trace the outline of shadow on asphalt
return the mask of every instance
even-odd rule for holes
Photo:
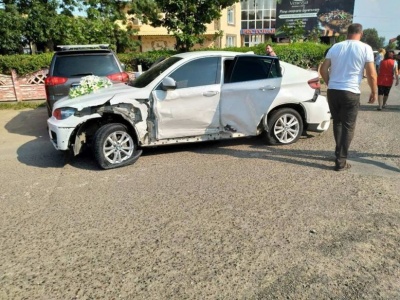
[[[46,108],[41,107],[36,109],[32,110],[21,111],[12,119],[5,125],[5,129],[10,133],[15,134],[27,136],[44,137],[48,137],[47,130],[47,112]]]
[[[266,146],[262,137],[252,137],[250,138],[242,138],[231,140],[174,145],[150,148],[144,148],[143,156],[161,155],[175,152],[188,151],[202,154],[206,154],[230,156],[246,159],[253,159],[255,158],[294,164],[326,170],[331,170],[333,167],[333,151],[314,150],[285,149],[284,146]],[[8,132],[15,134],[32,136],[37,138],[20,146],[17,150],[18,160],[22,163],[31,166],[42,168],[62,168],[68,165],[75,168],[97,171],[101,170],[98,166],[91,152],[87,150],[83,153],[75,157],[71,153],[67,152],[56,151],[50,141],[48,136],[46,123],[47,117],[47,112],[45,108],[38,108],[34,110],[22,111],[5,125]],[[374,162],[370,160],[371,157],[380,158],[400,157],[384,154],[369,153],[352,151],[350,159],[361,161],[365,158],[365,163],[374,164],[378,167],[383,168],[388,168],[392,171],[398,172],[400,170],[378,162]],[[232,149],[231,147],[240,145],[251,148],[249,151],[244,150]],[[310,135],[301,138],[303,139],[312,138],[318,138],[317,136]],[[361,107],[372,111],[373,107],[367,106]],[[332,166],[328,164],[325,162],[332,162]],[[325,163],[317,163],[322,160]]]
[[[169,152],[189,151],[201,154],[212,155],[218,155],[231,156],[244,159],[252,159],[256,158],[293,164],[325,170],[333,170],[334,159],[334,155],[333,151],[319,150],[284,149],[285,146],[266,146],[262,138],[258,137],[247,138],[214,142],[207,142],[194,144],[166,146],[158,148],[145,149],[142,156],[147,156],[171,153]],[[362,152],[352,151],[349,160],[354,160],[361,163],[373,165],[378,168],[400,173],[400,169],[391,166],[378,161],[371,160],[371,156],[377,159],[382,158],[399,158],[400,156],[394,155]],[[243,150],[232,149],[228,147],[241,145],[248,146],[251,150],[247,151]],[[312,135],[305,137],[301,139],[314,138],[318,138]],[[318,163],[319,160],[324,163]]]
[[[75,157],[68,152],[56,151],[50,141],[47,129],[47,112],[46,108],[40,107],[39,108],[32,110],[21,111],[13,118],[5,124],[5,129],[12,134],[35,137],[35,139],[20,146],[17,150],[17,157],[20,162],[26,165],[42,168],[62,168],[68,165],[78,168],[90,170],[100,170],[100,169],[92,158],[89,151]]]
[[[371,104],[365,103],[361,103],[361,105],[359,109],[361,111],[377,111],[378,106],[377,103]],[[379,113],[392,112],[400,112],[400,105],[391,105],[389,102],[386,108],[385,108],[381,111],[379,111]]]

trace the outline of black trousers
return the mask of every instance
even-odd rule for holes
[[[333,131],[336,144],[335,153],[335,164],[336,168],[341,168],[345,167],[349,148],[354,135],[356,125],[356,121],[360,104],[360,94],[358,94],[343,90],[327,89],[327,96],[330,110],[333,120]]]

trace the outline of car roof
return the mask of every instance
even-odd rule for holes
[[[89,44],[85,45],[57,45],[57,49],[56,54],[60,55],[67,54],[77,54],[98,53],[110,53],[113,51],[109,48],[109,44]]]
[[[108,54],[112,53],[112,50],[110,49],[79,49],[75,50],[70,50],[56,51],[55,54],[59,56],[68,55],[74,54],[72,55],[79,54],[79,55],[86,54]]]
[[[240,55],[254,55],[254,52],[245,52],[225,51],[213,51],[209,50],[211,51],[199,51],[187,52],[174,55],[174,56],[184,58],[192,58],[208,56],[219,56],[234,57]]]

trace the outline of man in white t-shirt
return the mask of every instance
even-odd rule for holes
[[[328,101],[333,120],[333,128],[336,145],[335,152],[335,170],[340,171],[350,169],[350,164],[347,163],[348,150],[354,135],[358,111],[360,104],[360,85],[365,69],[367,78],[371,91],[370,99],[377,100],[377,76],[374,61],[374,56],[372,48],[368,45],[360,41],[363,33],[361,24],[355,23],[348,26],[347,40],[333,45],[329,50],[320,69],[321,75],[328,87],[327,93]]]

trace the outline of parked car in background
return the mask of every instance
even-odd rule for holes
[[[48,121],[49,136],[55,148],[62,151],[71,150],[76,156],[87,146],[92,147],[96,159],[101,168],[108,169],[123,166],[134,163],[142,152],[142,148],[174,144],[226,139],[264,134],[267,144],[288,144],[296,142],[305,131],[323,132],[329,128],[331,116],[326,98],[320,94],[320,81],[318,72],[303,69],[281,61],[276,57],[263,56],[245,53],[222,51],[202,51],[177,54],[160,62],[142,74],[128,85],[124,84],[116,84],[93,93],[71,99],[65,98],[55,103],[52,114]]]
[[[129,82],[129,75],[124,71],[124,66],[120,62],[116,54],[111,50],[107,44],[96,44],[94,45],[62,45],[57,47],[61,49],[54,54],[50,65],[48,74],[45,80],[45,86],[48,114],[51,115],[52,108],[55,102],[68,95],[70,88],[78,85],[82,77],[89,75],[94,75],[102,77],[106,77],[115,83],[120,82]]]

